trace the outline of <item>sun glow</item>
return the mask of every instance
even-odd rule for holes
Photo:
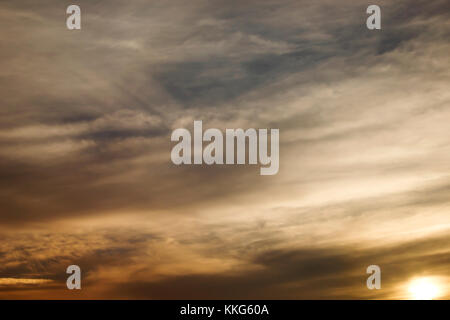
[[[439,286],[435,280],[431,278],[426,278],[425,277],[421,278],[413,279],[409,285],[408,290],[410,294],[410,298],[414,300],[431,300],[437,298],[440,294],[440,290]]]

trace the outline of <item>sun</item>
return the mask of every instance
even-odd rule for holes
[[[409,285],[408,290],[410,294],[411,299],[416,300],[431,300],[439,296],[440,292],[439,286],[434,279],[427,277],[417,278],[412,280]]]

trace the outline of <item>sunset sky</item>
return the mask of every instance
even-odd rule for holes
[[[450,299],[450,3],[445,0],[379,0],[371,2],[356,0],[233,0],[107,1],[7,0],[0,3],[0,299],[411,299],[411,282],[428,278],[438,289],[435,298]],[[177,128],[193,128],[193,120],[203,120],[203,128],[278,128],[280,132],[280,167],[277,175],[261,176],[256,165],[174,165],[171,161],[171,132]],[[66,267],[75,264],[82,269],[82,290],[66,289]],[[381,6],[381,30],[366,29],[366,7],[372,3]],[[71,3],[81,6],[81,30],[66,29],[66,9]],[[366,286],[368,265],[381,266],[381,290],[369,290]]]

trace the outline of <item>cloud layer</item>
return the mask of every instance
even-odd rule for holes
[[[0,298],[400,298],[408,298],[404,287],[412,278],[427,275],[438,277],[445,289],[443,297],[449,297],[449,227],[450,146],[449,129],[449,5],[447,1],[378,1],[382,11],[382,30],[373,32],[365,27],[367,3],[356,1],[173,1],[164,4],[145,1],[77,1],[82,10],[82,30],[68,31],[65,25],[65,4],[50,0],[36,1],[0,3],[2,49],[0,53],[0,177]],[[260,176],[256,166],[174,166],[170,161],[171,131],[182,126],[192,130],[193,120],[202,120],[205,128],[280,128],[280,170],[277,176]],[[83,290],[79,293],[65,290],[66,266],[78,263],[83,271]],[[376,292],[365,289],[366,266],[378,263],[383,270],[383,289]]]

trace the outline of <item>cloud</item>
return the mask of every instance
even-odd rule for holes
[[[65,4],[52,1],[27,1],[0,4],[2,48],[0,75],[0,218],[2,234],[0,278],[19,282],[0,290],[17,298],[35,292],[47,297],[70,297],[62,288],[65,266],[77,259],[86,272],[89,290],[84,297],[159,298],[206,297],[248,298],[255,297],[312,298],[401,297],[400,284],[415,273],[434,272],[447,278],[448,262],[445,257],[448,238],[438,236],[448,231],[449,140],[448,9],[448,1],[382,1],[382,31],[372,32],[365,27],[366,3],[350,1],[217,1],[176,1],[165,5],[141,0],[127,1],[82,1],[82,31],[69,33],[64,24]],[[255,166],[174,166],[170,161],[170,132],[178,127],[192,128],[193,120],[203,120],[205,128],[280,128],[280,170],[277,176],[260,177]],[[386,267],[387,290],[377,294],[364,291],[364,267],[374,261]],[[30,289],[25,279],[53,280]]]

